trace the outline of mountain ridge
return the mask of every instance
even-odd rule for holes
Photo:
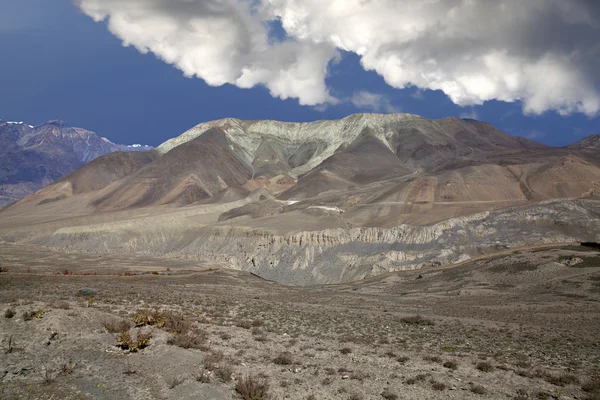
[[[102,155],[117,151],[149,151],[152,147],[137,145],[119,145],[91,131],[81,128],[71,127],[61,120],[56,120],[35,126],[20,122],[9,122],[0,120],[0,207],[4,206],[20,199],[34,192],[81,167],[87,163]]]

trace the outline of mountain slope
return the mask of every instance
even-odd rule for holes
[[[95,133],[83,129],[70,127],[61,121],[52,121],[35,127],[22,123],[13,123],[0,121],[0,208],[21,198],[41,188],[73,171],[99,156],[116,151],[148,151],[151,147],[138,145],[130,146],[114,144],[107,139],[99,137]]]

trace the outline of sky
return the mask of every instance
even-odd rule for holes
[[[342,118],[356,112],[407,112],[434,119],[452,116],[486,121],[509,134],[526,137],[553,146],[563,146],[600,131],[600,2],[591,0],[329,0],[59,0],[0,0],[0,119],[38,124],[57,119],[95,132],[119,144],[141,143],[156,146],[201,122],[228,117],[255,120],[307,121]]]

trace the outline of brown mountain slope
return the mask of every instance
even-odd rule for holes
[[[180,205],[190,204],[213,196],[223,189],[241,185],[252,177],[252,169],[243,163],[228,147],[223,132],[218,129],[214,129],[193,140],[175,148],[154,161],[146,165],[136,172],[102,190],[91,204],[101,210],[169,204]]]
[[[43,204],[68,198],[78,194],[88,193],[100,190],[121,179],[132,174],[146,164],[159,157],[158,153],[154,151],[148,152],[120,152],[110,153],[94,160],[72,173],[60,179],[28,197],[13,205],[13,207],[21,207],[27,204],[32,205]]]

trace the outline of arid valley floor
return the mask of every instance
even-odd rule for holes
[[[353,283],[299,287],[267,281],[246,272],[214,268],[201,262],[125,255],[63,252],[37,246],[4,244],[0,246],[0,309],[0,397],[8,399],[263,399],[600,399],[600,251],[594,248],[569,244],[516,250],[447,267],[391,273]]]

